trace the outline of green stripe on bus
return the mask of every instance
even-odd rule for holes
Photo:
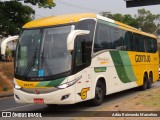
[[[67,78],[65,77],[63,78],[62,78],[54,80],[42,82],[38,82],[40,83],[36,86],[38,87],[54,87],[59,85]]]
[[[119,51],[121,52],[115,51],[110,51],[111,56],[116,69],[118,75],[120,80],[124,83],[126,83],[131,82],[136,80],[135,77],[131,64],[130,60],[128,56],[128,53],[125,51]]]
[[[119,53],[121,57],[123,64],[124,68],[129,79],[130,82],[131,80],[131,82],[136,80],[136,79],[132,66],[129,56],[127,51],[120,51]]]
[[[39,82],[37,86],[38,87],[45,87],[52,81],[41,81],[43,82]]]

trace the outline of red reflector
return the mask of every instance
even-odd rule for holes
[[[40,98],[35,98],[34,101],[34,103],[39,104],[43,104],[44,102],[44,100]]]

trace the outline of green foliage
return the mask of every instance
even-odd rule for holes
[[[128,14],[124,15],[117,13],[119,14],[113,14],[106,12],[104,12],[100,13],[104,16],[118,21],[129,25],[136,28],[141,29],[143,31],[150,33],[155,33],[155,32],[158,26],[159,28],[160,24],[158,24],[160,21],[160,14],[156,15],[151,13],[150,11],[143,9],[139,9],[138,12],[138,14],[133,17],[132,16]]]
[[[8,1],[4,2],[0,2],[0,14],[1,12],[0,17],[0,34],[5,33],[12,35],[19,34],[19,32],[22,26],[27,22],[28,22],[33,19],[32,16],[32,14],[33,16],[35,12],[32,8],[28,7],[30,6],[22,5],[22,3],[15,1]]]
[[[141,28],[141,30],[146,32],[153,33],[154,33],[157,27],[156,22],[154,22],[158,19],[158,15],[153,14],[149,11],[144,9],[139,9],[138,11],[138,15],[135,15],[136,18],[138,22],[139,28]]]
[[[128,14],[127,14],[123,16],[123,22],[127,24],[136,28],[138,28],[138,21],[130,15]]]
[[[39,7],[50,8],[50,9],[56,5],[53,1],[54,0],[24,0],[25,3],[31,3],[33,5],[37,5],[37,3]]]
[[[10,48],[9,50],[7,46],[5,53],[6,56],[11,55],[11,51]]]
[[[35,13],[35,11],[30,7],[26,5],[22,5],[22,3],[18,1],[24,1],[26,3],[31,3],[33,5],[38,5],[40,7],[46,8],[50,8],[50,9],[55,6],[55,2],[54,4],[53,0],[9,0],[11,1],[0,2],[0,34],[8,34],[12,35],[19,34],[21,27],[26,23],[32,20],[34,18],[32,17]]]
[[[130,15],[129,14],[123,15],[118,13],[116,14],[112,14],[107,12],[103,12],[100,14],[103,14],[101,15],[115,20],[126,24],[136,28],[138,28],[138,24],[137,20]]]
[[[4,91],[8,91],[8,88],[7,87],[3,87],[2,90]]]

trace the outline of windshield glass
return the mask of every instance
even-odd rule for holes
[[[28,74],[30,76],[36,76],[37,74],[36,70],[31,69],[33,70],[32,71],[28,70],[32,63],[32,69],[33,68],[37,69],[38,67],[37,62],[38,64],[38,56],[40,48],[41,38],[42,33],[40,29],[36,29],[38,30],[24,30],[20,38],[19,43],[17,50],[18,54],[17,52],[16,71],[16,73],[20,75],[23,75]]]
[[[62,27],[52,28],[44,29],[44,37],[43,35],[44,42],[42,44],[43,48],[42,49],[41,64],[40,68],[43,72],[44,70],[44,76],[53,75],[65,72],[70,70],[71,68],[71,55],[69,51],[67,51],[67,39],[68,35],[71,31],[71,26],[64,26]]]
[[[18,75],[26,77],[46,77],[66,72],[70,70],[71,68],[71,62],[72,58],[71,54],[67,51],[67,39],[68,35],[74,27],[70,25],[69,26],[65,26],[49,28],[40,29],[28,30],[24,30],[21,35],[17,49],[16,60],[16,69],[15,73]]]

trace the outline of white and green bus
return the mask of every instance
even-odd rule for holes
[[[152,83],[158,80],[158,62],[159,60],[157,48],[157,41],[155,36],[144,32],[124,24],[102,16],[90,13],[86,14],[74,14],[42,18],[28,23],[23,26],[19,39],[16,52],[14,84],[14,98],[17,103],[38,103],[50,105],[53,104],[72,104],[88,100],[94,105],[98,105],[102,104],[105,95],[107,95],[136,87],[140,87],[144,90],[150,88]]]

